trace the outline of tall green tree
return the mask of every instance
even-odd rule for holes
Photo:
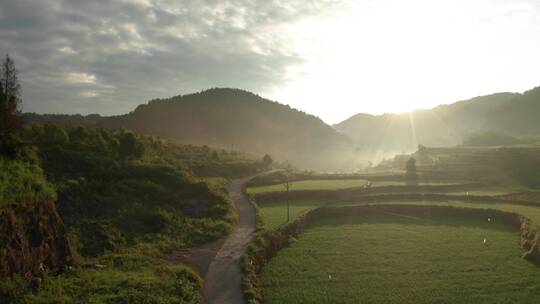
[[[18,78],[18,72],[16,68],[14,60],[7,54],[2,62],[1,67],[1,73],[0,80],[2,84],[4,96],[7,101],[13,100],[18,102],[20,99],[20,84]]]
[[[125,132],[120,136],[119,152],[120,156],[124,159],[135,158],[139,158],[143,156],[144,152],[144,147],[143,145],[132,132]]]
[[[0,66],[0,150],[4,152],[9,151],[13,152],[14,147],[13,145],[16,141],[14,135],[22,126],[22,121],[20,107],[21,99],[20,84],[18,78],[18,72],[15,66],[14,60],[7,54]]]

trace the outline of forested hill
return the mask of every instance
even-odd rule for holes
[[[430,146],[451,146],[460,144],[470,136],[474,134],[493,132],[516,136],[540,135],[540,87],[521,94],[513,93],[501,93],[473,98],[447,105],[442,105],[429,110],[418,110],[410,113],[377,115],[357,114],[333,127],[349,135],[357,145],[374,147],[384,151],[408,151],[415,150],[418,144]]]
[[[139,106],[132,112],[122,116],[102,117],[95,115],[86,116],[74,115],[44,115],[26,114],[26,121],[57,122],[65,124],[129,129],[144,134],[150,134],[175,140],[181,143],[188,143],[235,149],[258,155],[269,153],[275,160],[288,161],[296,165],[318,169],[335,169],[350,156],[351,147],[348,137],[338,132],[318,118],[276,102],[271,101],[246,91],[235,89],[211,89],[198,93],[154,100]]]

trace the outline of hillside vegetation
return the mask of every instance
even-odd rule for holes
[[[519,137],[526,137],[540,133],[540,127],[537,122],[540,112],[540,86],[522,94],[512,93],[501,93],[478,97],[446,105],[441,105],[429,110],[418,110],[410,113],[377,115],[357,114],[334,126],[338,130],[343,132],[351,137],[355,144],[373,155],[414,151],[418,144],[430,146],[452,146],[459,145],[471,135],[492,132]]]
[[[316,117],[248,92],[236,89],[211,89],[199,93],[154,100],[139,106],[129,114],[110,117],[91,116],[45,115],[26,114],[26,121],[43,121],[74,125],[86,125],[117,129],[124,128],[143,134],[155,135],[178,142],[240,150],[256,155],[270,154],[276,160],[290,162],[300,166],[318,169],[336,168],[350,160],[352,150],[347,136],[342,135]]]
[[[56,199],[56,205],[69,233],[69,239],[78,260],[74,268],[66,268],[60,276],[45,269],[42,273],[22,274],[0,284],[0,298],[10,299],[11,303],[48,303],[56,298],[63,303],[199,303],[201,282],[197,275],[181,265],[170,265],[160,261],[168,252],[217,239],[231,231],[236,215],[226,192],[227,178],[253,174],[265,167],[262,161],[249,160],[243,154],[187,145],[182,146],[154,137],[137,135],[128,131],[107,131],[102,129],[33,124],[27,126],[17,135],[24,144],[23,150],[17,158],[3,157],[0,162],[0,182],[2,186],[0,206],[4,210],[32,210],[44,200]],[[44,279],[39,293],[31,294],[27,287],[32,275]]]
[[[540,114],[540,87],[521,94],[515,93],[499,93],[439,106],[429,110],[418,110],[410,113],[377,115],[357,114],[346,120],[333,126],[328,125],[318,118],[243,90],[233,89],[212,89],[193,94],[183,95],[165,99],[156,99],[139,106],[133,111],[125,115],[106,117],[94,114],[86,116],[76,115],[50,115],[24,114],[24,120],[32,122],[48,122],[74,126],[90,126],[116,129],[125,128],[142,134],[155,135],[178,142],[240,150],[259,156],[268,153],[277,161],[287,161],[301,168],[328,171],[354,171],[367,165],[369,161],[375,162],[395,154],[413,152],[419,144],[443,147],[474,143],[481,134],[487,141],[486,134],[496,134],[498,138],[491,137],[487,142],[483,141],[481,145],[491,144],[495,140],[497,145],[503,145],[535,142],[539,140],[540,128],[536,121]]]
[[[56,193],[52,185],[47,182],[44,176],[43,171],[39,165],[17,160],[11,160],[5,157],[0,156],[0,208],[7,207],[11,204],[15,203],[20,204],[32,204],[33,202],[42,201],[56,198]]]

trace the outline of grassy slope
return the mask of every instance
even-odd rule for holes
[[[537,269],[521,258],[518,233],[496,223],[490,223],[492,229],[488,229],[486,220],[480,219],[476,227],[466,226],[472,223],[448,223],[444,225],[425,225],[425,221],[384,216],[379,218],[328,221],[322,225],[309,229],[299,236],[298,242],[280,252],[263,271],[262,284],[266,303],[530,303],[540,301],[540,296],[537,291],[540,286],[540,277]],[[483,246],[483,238],[488,238],[489,246]]]
[[[235,215],[226,193],[227,178],[253,173],[258,165],[239,154],[202,147],[177,145],[154,137],[139,136],[123,131],[108,131],[93,129],[33,125],[27,127],[22,135],[33,147],[40,159],[33,166],[28,162],[11,160],[0,165],[9,168],[18,168],[24,163],[22,178],[9,172],[0,176],[1,184],[5,183],[4,175],[15,181],[9,183],[11,189],[28,184],[30,188],[37,188],[25,180],[37,181],[38,186],[44,180],[42,170],[58,194],[58,209],[70,232],[72,243],[79,254],[81,265],[105,265],[104,269],[78,267],[60,276],[47,275],[41,290],[36,296],[29,293],[26,281],[17,279],[1,281],[0,298],[12,303],[200,303],[201,282],[197,275],[181,265],[170,265],[161,261],[162,257],[172,250],[216,239],[230,231]],[[3,196],[0,203],[24,203],[24,198]],[[40,201],[43,191],[37,191],[30,199]]]
[[[42,170],[39,165],[26,162],[13,160],[0,156],[0,208],[9,207],[10,204],[30,204],[39,201],[56,198],[56,193],[51,185],[46,181]]]

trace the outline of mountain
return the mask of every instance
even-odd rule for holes
[[[351,147],[349,138],[326,124],[319,118],[243,90],[221,88],[208,90],[193,94],[178,96],[166,99],[156,99],[137,107],[133,112],[121,116],[102,117],[98,115],[83,116],[79,115],[48,115],[26,114],[24,119],[35,122],[53,122],[71,125],[79,125],[118,129],[122,128],[129,129],[142,134],[155,135],[182,143],[212,146],[238,150],[261,156],[267,153],[277,160],[290,162],[297,166],[316,169],[337,169],[350,155]]]
[[[334,126],[338,130],[350,136],[356,146],[369,152],[373,155],[382,155],[400,152],[409,152],[415,150],[419,144],[430,146],[454,146],[460,144],[473,134],[492,132],[515,136],[535,135],[540,133],[540,86],[522,94],[516,93],[500,93],[478,97],[446,105],[441,105],[429,110],[419,110],[408,113],[376,115],[358,114]]]

